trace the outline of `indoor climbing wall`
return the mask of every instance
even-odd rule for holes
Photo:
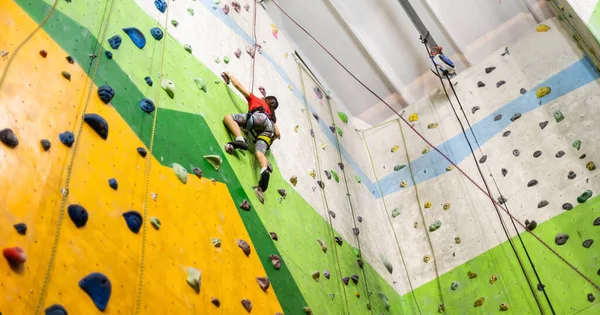
[[[499,206],[497,211],[491,201],[476,185],[486,191],[482,175],[489,186],[493,198],[513,214],[518,232],[524,232],[524,224],[535,234],[523,233],[523,240],[554,310],[559,314],[597,313],[598,257],[594,242],[600,235],[600,209],[594,194],[600,189],[596,167],[598,160],[597,132],[593,117],[598,110],[598,73],[560,22],[550,20],[527,32],[520,40],[493,54],[481,63],[459,74],[452,82],[464,110],[463,114],[448,83],[446,87],[475,152],[473,157],[460,125],[441,87],[430,96],[406,108],[402,115],[416,130],[394,119],[363,132],[382,194],[380,209],[387,211],[401,240],[400,245],[413,288],[404,288],[402,294],[414,288],[414,296],[423,311],[443,302],[447,312],[492,313],[507,308],[520,313],[540,313],[533,292],[546,312],[550,310],[509,216]],[[530,288],[499,220],[500,214],[534,288]],[[462,169],[474,183],[418,136],[417,131]],[[471,129],[481,147],[475,142]]]

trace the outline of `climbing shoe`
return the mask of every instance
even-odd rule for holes
[[[274,172],[273,171],[273,167],[270,162],[269,164],[268,162],[267,167],[267,171],[270,173]]]
[[[232,145],[235,149],[248,150],[248,144],[244,141],[234,140],[236,141],[229,142],[228,144]]]
[[[260,175],[259,186],[262,190],[265,193],[268,187],[270,176],[270,172],[266,171],[263,171]]]

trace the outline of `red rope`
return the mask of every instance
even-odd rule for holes
[[[254,44],[252,50],[253,48],[253,53],[251,57],[251,74],[250,93],[254,93],[253,92],[255,81],[255,65],[256,61],[255,61],[258,44],[257,46],[256,26],[257,24],[257,1],[259,0],[255,0],[254,3],[253,25],[253,38]]]
[[[494,203],[530,234],[544,246],[554,254],[568,266],[599,291],[600,291],[600,286],[595,283],[578,269],[564,258],[539,237],[531,231],[522,223],[518,220],[504,207],[499,203],[469,176],[455,163],[435,146],[431,143],[421,134],[403,117],[384,100],[360,80],[335,57],[316,39],[303,27],[299,24],[281,8],[275,0],[270,1],[286,16],[297,26],[316,42],[328,55],[362,86],[391,110],[414,132],[427,144],[436,151],[451,164]]]

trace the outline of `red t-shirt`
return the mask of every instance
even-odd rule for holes
[[[264,111],[269,117],[273,117],[269,106],[266,102],[266,101],[257,97],[253,94],[250,94],[247,98],[249,110],[250,111],[254,110],[258,108],[262,107]]]

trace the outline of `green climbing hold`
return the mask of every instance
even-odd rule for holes
[[[208,155],[203,157],[218,171],[219,170],[222,163],[222,158],[218,155]]]
[[[214,247],[215,247],[219,248],[221,245],[221,240],[217,238],[212,238],[212,240],[211,240]]]
[[[429,226],[429,231],[433,232],[434,231],[435,231],[440,228],[442,224],[440,220],[436,220],[434,223]]]
[[[403,164],[398,164],[400,165],[396,165],[394,168],[394,171],[398,171],[404,168],[405,167],[407,166]]]
[[[587,190],[579,196],[577,197],[577,201],[580,203],[585,203],[593,194],[594,193],[590,190]]]
[[[359,249],[355,247],[353,247],[353,251],[356,257],[358,258],[362,258],[361,252],[360,249]]]
[[[331,175],[336,182],[339,183],[339,177],[338,175],[335,171],[331,170],[330,171]]]
[[[207,88],[206,81],[202,78],[195,78],[193,79],[196,84],[198,88],[206,93],[207,92]]]
[[[356,177],[355,175],[355,180],[360,184],[362,181],[361,177],[357,175]]]
[[[380,292],[379,291],[379,296],[384,306],[385,310],[389,311],[390,307],[390,304],[388,299],[387,296]]]
[[[191,45],[187,44],[184,45],[184,50],[185,50],[189,53],[191,54],[192,53],[192,49]]]
[[[218,4],[216,5],[220,4],[220,0],[214,0],[214,4]]]
[[[194,12],[193,8],[188,8],[187,11],[191,16],[194,16]]]
[[[166,91],[167,94],[172,98],[174,98],[175,90],[175,84],[171,81],[167,79],[163,79],[161,82],[161,88]]]
[[[581,140],[575,140],[572,144],[572,146],[578,150],[579,151],[581,147]]]
[[[173,19],[171,22],[171,24],[175,27],[177,27],[179,23],[177,21]]]
[[[187,182],[187,175],[188,175],[187,171],[184,167],[179,164],[175,163],[173,163],[173,169],[176,175],[182,183],[186,184]]]
[[[348,123],[348,117],[345,113],[341,112],[338,112],[338,115],[341,120],[345,123]]]
[[[226,57],[223,57],[223,61],[226,65],[227,64],[230,62],[230,58],[228,56],[224,56]]]
[[[391,217],[392,216],[394,218],[400,215],[400,209],[398,208],[394,208],[392,211]]]
[[[393,272],[393,267],[389,261],[388,261],[386,257],[383,257],[382,260],[383,260],[383,264],[390,274],[394,273]]]
[[[198,269],[190,267],[188,267],[187,270],[187,282],[194,290],[197,294],[199,294],[201,283],[201,273]]]
[[[336,126],[335,128],[338,135],[341,137],[343,136],[343,130],[339,127]]]
[[[563,120],[564,120],[564,116],[560,110],[555,110],[554,112],[553,110],[553,115],[555,119],[555,120],[557,123]]]
[[[218,64],[219,62],[220,64],[220,57],[219,56],[215,56],[213,60],[214,60],[214,62]]]
[[[161,223],[159,219],[155,217],[151,217],[150,220],[151,223],[153,227],[157,230],[159,230],[161,226]]]

